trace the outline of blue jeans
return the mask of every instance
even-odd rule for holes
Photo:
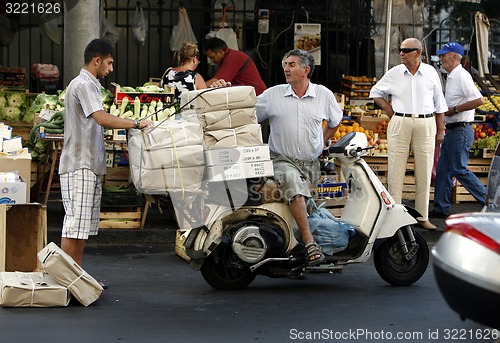
[[[469,126],[447,130],[442,145],[436,173],[434,200],[434,208],[436,212],[450,214],[450,202],[452,187],[452,178],[455,177],[477,201],[483,204],[485,203],[485,198],[486,188],[479,180],[474,173],[467,169],[469,158],[469,152],[474,138],[473,129]]]

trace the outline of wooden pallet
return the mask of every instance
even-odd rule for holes
[[[99,229],[141,229],[141,223],[142,213],[140,207],[126,209],[113,211],[101,211],[100,216]]]
[[[321,204],[325,203],[324,207],[329,210],[330,213],[336,217],[340,217],[345,206],[347,199],[347,197],[338,197],[334,198],[330,198],[318,199],[316,201],[317,206],[321,205]]]

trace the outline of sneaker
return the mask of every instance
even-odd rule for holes
[[[433,209],[434,210],[430,211],[429,216],[431,218],[440,218],[444,219],[448,217],[451,214],[442,213],[437,211]]]

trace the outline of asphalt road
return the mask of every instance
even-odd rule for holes
[[[387,285],[378,275],[371,261],[363,264],[346,266],[342,274],[308,274],[306,280],[276,279],[259,276],[248,288],[238,291],[216,291],[206,284],[200,273],[190,269],[187,263],[174,254],[172,228],[166,224],[169,220],[159,213],[153,217],[141,235],[127,231],[102,232],[102,236],[89,243],[85,253],[84,269],[97,279],[104,281],[110,286],[95,303],[86,308],[74,300],[66,308],[0,308],[0,343],[41,341],[54,343],[123,342],[145,343],[152,342],[349,342],[493,342],[490,329],[470,321],[462,321],[445,303],[435,283],[431,263],[422,279],[412,286],[400,288]],[[50,236],[57,237],[58,213],[49,210]],[[435,232],[424,232],[431,247],[440,235],[443,220]],[[456,206],[459,211],[477,210],[477,204]],[[489,338],[476,339],[480,336]]]

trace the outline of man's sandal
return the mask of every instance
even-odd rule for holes
[[[325,260],[325,256],[322,252],[321,248],[316,242],[312,241],[305,245],[306,253],[306,261],[308,266],[315,266],[319,264]]]

